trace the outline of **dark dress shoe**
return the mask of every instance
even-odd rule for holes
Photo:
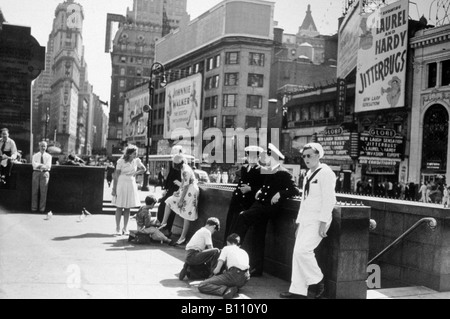
[[[307,297],[302,295],[292,293],[288,292],[283,292],[281,293],[280,294],[280,298],[287,299],[307,299]]]
[[[325,291],[324,281],[322,279],[322,281],[315,285],[315,299],[322,299],[324,297]]]

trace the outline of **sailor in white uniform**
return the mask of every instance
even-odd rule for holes
[[[321,298],[324,293],[323,275],[315,257],[314,251],[318,246],[323,238],[327,237],[327,233],[332,221],[332,212],[336,203],[335,187],[336,179],[335,173],[325,164],[320,163],[320,159],[325,155],[322,146],[317,143],[309,143],[302,149],[302,155],[305,163],[309,170],[304,180],[302,199],[296,223],[298,225],[293,255],[291,286],[288,292],[281,293],[279,297],[286,298],[306,298],[308,291],[308,287],[313,285],[316,287],[315,298]]]

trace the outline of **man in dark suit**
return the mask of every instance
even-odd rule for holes
[[[293,177],[286,168],[281,165],[284,156],[273,144],[269,143],[269,149],[274,156],[269,156],[268,166],[261,171],[265,176],[264,182],[262,188],[256,193],[256,200],[250,208],[244,211],[239,215],[237,223],[236,232],[241,238],[242,243],[248,230],[253,225],[254,230],[249,252],[250,254],[250,273],[252,277],[262,276],[264,259],[265,237],[268,219],[275,217],[280,211],[280,203],[284,200],[288,198],[300,195],[299,189],[296,186]]]
[[[240,213],[250,208],[255,201],[256,194],[263,185],[265,176],[261,174],[261,167],[258,163],[259,155],[264,150],[258,146],[250,146],[245,149],[247,161],[248,163],[242,166],[240,173],[241,177],[236,188],[234,190],[227,216],[224,240],[225,244],[228,236],[234,232],[237,225],[237,221]]]

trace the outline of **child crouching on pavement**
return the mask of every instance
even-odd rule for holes
[[[150,210],[153,209],[154,205],[156,204],[157,200],[154,196],[151,195],[146,197],[145,201],[145,205],[141,207],[136,215],[137,231],[139,233],[144,233],[149,235],[151,239],[155,241],[164,242],[169,244],[173,244],[173,241],[167,237],[158,229],[159,223],[156,217],[152,218]]]

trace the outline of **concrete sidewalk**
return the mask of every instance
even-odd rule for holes
[[[114,215],[93,215],[81,221],[77,215],[57,215],[47,221],[45,215],[41,215],[7,211],[0,207],[0,299],[194,299],[222,299],[219,297],[200,294],[196,286],[199,282],[180,281],[177,276],[182,267],[185,254],[184,247],[172,247],[163,244],[137,245],[129,243],[126,236],[114,237],[115,226]],[[288,290],[290,283],[264,273],[264,277],[252,278],[241,291],[238,299],[279,299],[279,293]],[[368,299],[450,299],[450,293],[439,293],[423,287],[404,287],[399,288],[368,291]],[[140,192],[141,201],[150,193],[161,196],[160,187],[155,191],[152,186],[150,192]],[[104,200],[111,200],[111,191],[105,182]],[[131,219],[129,229],[135,229],[135,220]]]
[[[84,299],[88,298],[101,299],[137,299],[141,298],[152,299],[222,299],[218,297],[201,294],[196,287],[197,282],[181,281],[176,277],[183,266],[184,248],[158,244],[143,246],[128,243],[127,236],[116,237],[112,235],[115,228],[114,217],[105,215],[91,216],[80,222],[78,216],[55,216],[50,220],[45,220],[46,216],[20,213],[8,213],[0,208],[0,299]],[[262,277],[254,278],[242,289],[239,299],[278,299],[279,293],[288,289],[289,283],[266,274]],[[131,220],[130,229],[135,227],[134,220]]]

